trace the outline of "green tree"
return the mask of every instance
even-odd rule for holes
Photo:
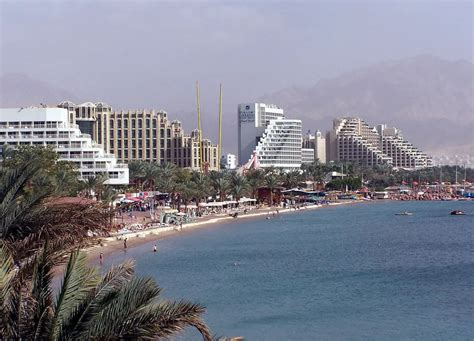
[[[245,193],[248,187],[248,185],[245,177],[235,172],[234,172],[229,175],[230,188],[230,192],[236,201],[238,202],[242,197]]]
[[[265,186],[269,189],[270,193],[270,201],[269,205],[272,206],[274,205],[273,194],[274,196],[274,190],[279,187],[280,183],[278,176],[274,174],[270,173],[265,176],[264,181]]]
[[[202,306],[184,301],[176,302],[158,300],[161,290],[151,278],[137,278],[134,274],[133,263],[128,261],[110,269],[101,277],[96,269],[87,266],[87,258],[85,254],[75,251],[71,253],[56,298],[54,298],[52,285],[54,261],[46,246],[33,260],[33,274],[31,280],[26,280],[14,264],[14,260],[5,248],[0,247],[0,339],[65,340],[146,339],[168,338],[181,331],[188,326],[196,328],[201,334],[204,340],[212,340],[209,331],[201,317],[205,310]]]

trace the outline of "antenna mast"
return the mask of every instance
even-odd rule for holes
[[[199,168],[202,173],[203,167],[203,158],[202,137],[201,121],[200,102],[200,98],[199,83],[200,82],[196,81],[196,87],[197,105],[198,125],[198,139],[200,155],[199,161],[200,159]]]
[[[219,119],[218,123],[219,125],[218,130],[219,128],[218,135],[218,151],[217,155],[218,159],[217,161],[218,165],[218,169],[220,170],[221,159],[222,149],[222,84],[220,84],[219,93]]]

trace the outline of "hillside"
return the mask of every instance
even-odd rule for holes
[[[26,75],[17,73],[9,73],[0,78],[0,107],[20,107],[43,104],[55,104],[67,99],[75,102],[76,98],[71,93],[63,89],[54,86],[46,82],[34,79]]]
[[[303,119],[304,129],[325,130],[330,128],[334,117],[349,116],[360,116],[370,124],[386,123],[400,128],[406,137],[416,145],[433,154],[453,153],[462,154],[474,154],[474,64],[466,61],[448,61],[431,56],[420,56],[393,62],[381,63],[340,75],[336,78],[320,80],[314,87],[285,89],[263,96],[258,100],[267,103],[274,103],[284,108],[288,116]]]

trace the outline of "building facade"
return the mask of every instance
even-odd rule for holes
[[[282,109],[274,105],[269,105],[261,103],[248,103],[238,105],[238,159],[239,164],[245,164],[255,154],[260,167],[265,168],[272,167],[288,169],[300,168],[302,160],[302,124],[301,120],[286,118]]]
[[[110,131],[109,120],[112,109],[109,105],[101,102],[97,103],[87,102],[77,105],[69,101],[65,101],[58,104],[58,108],[63,108],[69,111],[70,122],[78,125],[82,133],[89,134],[95,142],[102,145],[105,151],[108,153],[110,152]]]
[[[168,120],[168,114],[164,111],[143,110],[113,111],[110,106],[102,102],[94,103],[88,102],[78,105],[68,101],[60,102],[58,107],[68,109],[71,123],[78,124],[81,130],[85,131],[108,152],[113,153],[120,162],[128,163],[133,160],[142,160],[161,163],[172,163],[179,167],[191,168],[197,170],[201,169],[201,149],[199,145],[199,137],[196,132],[186,135],[180,121]],[[202,170],[218,170],[220,165],[217,154],[217,146],[207,139],[202,139]]]
[[[165,111],[137,111],[129,111],[111,112],[109,121],[110,131],[110,151],[116,155],[118,160],[126,163],[132,160],[140,160],[163,163],[172,163],[177,166],[199,170],[201,163],[199,140],[198,132],[194,131],[186,136],[182,124],[178,120],[170,121]],[[202,139],[202,169],[207,170],[219,170],[217,151],[217,146],[207,139]]]
[[[237,159],[236,155],[232,154],[228,153],[230,154],[223,155],[221,158],[221,165],[223,165],[225,169],[229,169],[232,170],[237,168]]]
[[[310,164],[315,162],[315,153],[313,148],[302,148],[301,152],[302,156],[302,160],[301,163],[304,164]]]
[[[34,107],[28,108],[0,109],[0,144],[7,144],[12,146],[27,145],[51,147],[58,153],[60,160],[69,161],[76,165],[79,173],[79,178],[82,180],[102,174],[107,176],[106,184],[120,185],[129,183],[129,171],[126,165],[117,163],[115,156],[104,151],[103,147],[95,142],[89,134],[82,133],[78,125],[70,122],[71,116],[69,110],[64,108],[39,108]]]
[[[386,164],[394,167],[410,169],[417,169],[431,166],[431,158],[419,150],[403,138],[399,130],[395,128],[390,128],[385,125],[380,125],[377,127],[370,126],[360,118],[340,118],[333,121],[333,130],[327,134],[327,144],[330,160],[346,162],[351,162],[370,167],[377,165]]]
[[[312,149],[314,150],[314,158],[313,156],[314,161],[318,160],[317,161],[324,164],[327,162],[326,155],[326,139],[319,130],[313,135],[309,132],[303,136],[303,148]]]

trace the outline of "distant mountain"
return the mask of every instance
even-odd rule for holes
[[[301,118],[305,129],[326,130],[331,128],[333,118],[345,116],[359,116],[372,125],[384,123],[400,128],[407,139],[422,149],[433,154],[453,153],[474,155],[474,64],[466,61],[447,61],[436,57],[425,55],[393,62],[381,63],[343,74],[337,78],[320,80],[315,86],[285,89],[263,96],[259,101],[276,104],[284,108],[287,115],[294,118]]]
[[[9,73],[0,78],[0,107],[23,107],[33,105],[37,105],[41,103],[46,104],[56,104],[64,100],[76,101],[76,98],[68,91],[54,86],[46,82],[33,79],[26,75],[17,73]]]

